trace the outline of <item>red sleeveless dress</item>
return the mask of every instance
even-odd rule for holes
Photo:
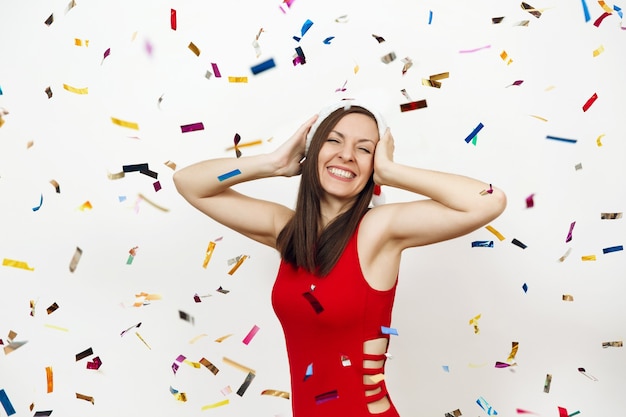
[[[384,373],[384,366],[377,368],[364,368],[364,360],[384,361],[385,355],[363,354],[364,341],[381,338],[388,338],[396,286],[386,291],[376,290],[369,286],[361,271],[357,250],[357,232],[355,232],[333,270],[326,277],[320,278],[282,260],[272,292],[272,306],[283,328],[290,368],[293,417],[400,417],[388,396],[384,379],[377,377]],[[391,404],[389,409],[381,413],[371,414],[367,405],[386,396]],[[378,394],[367,396],[367,390],[376,390]],[[365,383],[363,375],[372,375],[372,379]]]

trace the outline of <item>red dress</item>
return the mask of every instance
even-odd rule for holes
[[[388,338],[396,286],[386,291],[379,291],[369,286],[361,271],[357,250],[357,233],[355,232],[333,270],[326,277],[320,278],[282,260],[272,292],[272,305],[283,328],[290,368],[293,417],[400,417],[393,404],[385,412],[371,414],[367,404],[388,396],[384,380],[376,377],[384,373],[384,354],[377,355],[365,354],[363,348],[364,341],[381,338]],[[383,361],[380,368],[364,368],[364,360]],[[364,375],[373,375],[374,379],[364,384]]]

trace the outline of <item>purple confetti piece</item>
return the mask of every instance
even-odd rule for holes
[[[571,241],[572,239],[572,234],[574,227],[576,223],[575,221],[570,224],[570,226],[569,231],[566,238],[566,243]]]
[[[182,133],[192,132],[193,131],[204,130],[204,126],[202,122],[197,122],[199,123],[195,123],[186,125],[182,125],[181,128]]]
[[[216,78],[220,78],[221,76],[221,74],[218,67],[216,63],[211,63],[211,64],[213,71],[214,74]]]

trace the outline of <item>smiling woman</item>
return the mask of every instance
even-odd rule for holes
[[[360,103],[347,101],[330,106],[304,123],[290,139],[270,154],[238,158],[222,158],[200,162],[175,172],[174,179],[177,189],[193,206],[224,225],[250,238],[277,249],[282,257],[272,293],[272,304],[283,328],[291,376],[293,417],[342,416],[366,417],[375,414],[382,417],[395,417],[399,415],[387,391],[384,374],[401,254],[404,249],[443,241],[463,235],[483,226],[501,214],[507,204],[504,192],[490,185],[467,177],[401,165],[393,161],[394,139],[377,111]],[[247,197],[233,190],[234,184],[274,176],[293,176],[300,174],[301,178],[295,210],[272,202]],[[375,184],[399,188],[427,197],[421,200],[370,207]],[[237,170],[237,174],[220,180],[220,174]],[[246,215],[255,211],[255,218]]]

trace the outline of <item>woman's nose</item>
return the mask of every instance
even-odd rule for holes
[[[343,160],[349,161],[353,160],[354,154],[352,147],[344,145],[341,149],[339,155]]]

